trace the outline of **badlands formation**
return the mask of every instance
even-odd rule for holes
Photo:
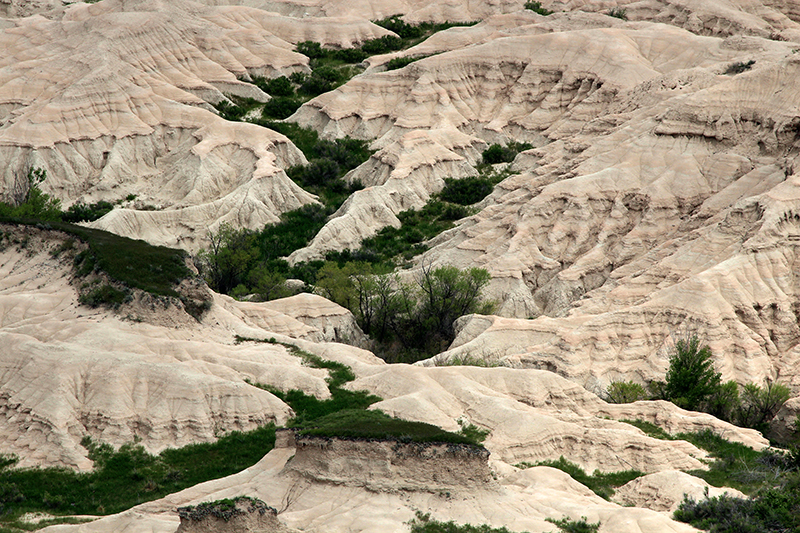
[[[66,237],[47,230],[4,225],[0,275],[0,444],[24,466],[60,466],[86,472],[93,466],[80,442],[86,435],[116,447],[137,440],[151,453],[291,419],[291,407],[251,382],[328,397],[327,370],[307,367],[288,345],[351,367],[357,379],[346,386],[383,397],[374,409],[457,432],[460,420],[488,430],[489,457],[466,472],[457,470],[458,454],[430,452],[442,474],[422,487],[417,481],[435,473],[413,462],[402,467],[382,445],[335,443],[331,449],[285,439],[252,468],[86,524],[50,526],[46,531],[137,531],[174,533],[181,525],[175,508],[245,494],[276,509],[280,529],[316,532],[405,531],[417,511],[445,519],[538,533],[556,529],[546,518],[586,518],[608,533],[694,531],[669,517],[684,493],[702,496],[704,483],[682,471],[704,468],[706,453],[688,442],[657,440],[621,420],[642,419],[674,433],[707,429],[760,450],[769,443],[759,433],[661,402],[609,405],[597,396],[612,380],[663,380],[674,336],[693,331],[709,344],[722,377],[742,384],[772,379],[800,393],[800,143],[800,7],[790,0],[545,0],[546,17],[523,8],[523,1],[226,0],[103,0],[93,4],[50,1],[0,0],[0,193],[5,202],[17,198],[29,168],[44,168],[48,176],[41,188],[68,206],[74,202],[123,201],[91,226],[196,253],[223,222],[254,230],[317,198],[289,180],[284,170],[307,160],[287,137],[260,126],[220,119],[212,107],[232,95],[268,101],[250,80],[310,71],[308,58],[293,50],[305,39],[344,49],[391,33],[370,21],[401,12],[407,21],[480,21],[474,26],[447,29],[407,50],[367,59],[363,74],[303,105],[290,119],[331,139],[349,136],[370,141],[375,155],[345,178],[367,186],[348,199],[309,245],[290,256],[292,263],[322,257],[326,251],[351,248],[443,189],[444,179],[472,176],[488,144],[526,141],[534,147],[518,155],[504,180],[456,227],[436,237],[415,264],[486,268],[493,277],[486,295],[497,302],[497,315],[459,318],[457,338],[447,351],[417,365],[387,365],[372,352],[348,311],[317,296],[301,295],[269,303],[246,302],[207,292],[211,307],[197,322],[176,302],[138,297],[113,311],[80,305],[70,254],[52,255]],[[649,474],[620,489],[614,501],[605,501],[558,469],[515,466],[564,457],[591,472],[637,469]],[[387,71],[383,64],[397,56],[426,56],[402,69]],[[800,407],[795,397],[777,418],[788,428]],[[491,369],[444,365],[470,359],[502,365]],[[628,20],[607,16],[611,8],[624,8]],[[274,339],[280,343],[235,342],[236,338]]]

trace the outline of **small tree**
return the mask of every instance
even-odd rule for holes
[[[746,384],[743,388],[741,405],[737,414],[737,423],[742,426],[754,428],[763,432],[767,430],[769,422],[777,413],[790,396],[790,389],[784,385],[772,382],[768,380],[763,388],[755,384]]]
[[[713,364],[711,349],[706,345],[701,347],[699,338],[694,335],[690,337],[678,340],[675,344],[673,353],[670,358],[670,364],[666,376],[665,394],[666,399],[685,409],[692,410],[699,410],[704,406],[708,398],[720,387],[721,379],[721,374],[715,371]]]

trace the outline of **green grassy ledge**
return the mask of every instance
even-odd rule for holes
[[[64,222],[0,217],[0,222],[34,227],[44,230],[58,230],[75,237],[88,244],[89,249],[86,255],[76,257],[76,265],[85,275],[95,268],[106,273],[109,277],[132,288],[136,288],[155,295],[179,297],[174,287],[192,274],[185,263],[186,251],[151,245],[143,241],[120,236],[101,230],[84,227]]]

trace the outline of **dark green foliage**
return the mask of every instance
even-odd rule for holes
[[[7,514],[4,518],[13,518],[25,512],[46,511],[55,514],[113,514],[144,502],[153,500],[205,481],[233,474],[256,463],[274,446],[275,432],[273,426],[264,426],[248,433],[233,432],[212,443],[191,445],[177,449],[168,449],[157,456],[149,455],[140,445],[128,444],[115,451],[108,444],[97,444],[88,439],[83,441],[95,463],[95,472],[79,473],[66,469],[52,468],[10,470],[7,465],[0,469],[0,494],[5,489],[6,498],[0,503]]]
[[[425,514],[418,512],[413,520],[409,522],[410,529],[410,533],[512,533],[505,527],[497,528],[493,528],[485,524],[477,526],[467,524],[459,525],[452,521],[442,522],[431,519],[430,514]]]
[[[291,81],[285,76],[266,80],[262,78],[254,79],[254,83],[258,86],[265,92],[274,98],[275,97],[291,97],[295,96],[295,90]]]
[[[34,219],[46,221],[57,221],[61,219],[60,201],[41,191],[39,186],[46,178],[46,171],[38,168],[31,168],[28,172],[21,191],[15,195],[15,200],[10,204],[0,202],[0,218],[15,218]]]
[[[79,303],[95,308],[101,305],[113,307],[117,307],[123,303],[130,296],[130,292],[126,290],[121,290],[109,284],[104,283],[79,296]]]
[[[438,427],[429,424],[398,419],[376,410],[348,409],[329,414],[306,423],[300,431],[301,435],[363,439],[396,440],[402,442],[415,442],[419,443],[434,442],[461,444],[480,446],[480,444],[462,435],[445,431]]]
[[[584,515],[579,521],[575,521],[571,520],[567,517],[558,520],[549,518],[545,520],[554,524],[562,531],[566,533],[595,533],[598,531],[600,523],[588,523],[587,519]]]
[[[445,187],[438,196],[443,201],[466,206],[474,204],[480,201],[493,191],[494,183],[490,179],[479,176],[459,179],[445,178]]]
[[[482,159],[483,163],[492,165],[495,164],[512,162],[518,153],[533,148],[529,143],[522,143],[512,142],[505,146],[502,146],[498,144],[491,144],[482,154]]]
[[[379,38],[366,41],[362,45],[361,49],[365,52],[370,55],[384,54],[393,51],[399,50],[403,48],[405,43],[401,38],[390,35],[386,35]]]
[[[305,41],[298,43],[295,49],[298,53],[305,55],[311,59],[320,58],[326,55],[327,51],[323,49],[320,43],[311,41]]]
[[[89,205],[79,202],[72,205],[62,216],[63,221],[73,223],[96,220],[113,210],[115,204],[105,201],[99,201]]]
[[[333,159],[312,159],[307,165],[291,167],[286,171],[288,176],[300,186],[306,188],[317,186],[328,186],[332,181],[337,180],[340,172],[339,165]]]
[[[302,101],[300,99],[292,97],[275,97],[263,105],[262,114],[264,118],[281,120],[289,117],[302,105]]]
[[[724,74],[729,75],[735,75],[750,70],[755,63],[755,60],[750,60],[746,62],[737,62],[730,65],[727,68],[724,72]]]
[[[397,34],[404,42],[403,49],[417,44],[432,34],[454,27],[472,26],[478,22],[450,22],[440,23],[424,22],[416,24],[409,24],[402,20],[401,15],[397,14],[374,23]]]
[[[587,475],[583,469],[561,456],[557,461],[542,461],[533,465],[525,463],[521,465],[526,467],[533,466],[546,466],[559,469],[570,475],[574,479],[605,499],[609,499],[614,493],[613,489],[623,485],[634,479],[644,475],[644,473],[636,470],[630,470],[608,473],[603,473],[597,470],[591,475]]]
[[[553,12],[547,9],[542,7],[541,2],[537,1],[529,1],[524,4],[525,8],[543,16],[547,16],[553,13]]]
[[[388,61],[385,65],[387,71],[399,69],[404,67],[412,63],[425,58],[430,57],[429,53],[428,55],[412,56],[400,57],[394,58]]]
[[[714,369],[710,347],[700,345],[700,339],[695,335],[688,338],[676,341],[666,378],[665,396],[668,400],[683,408],[690,410],[700,410],[704,405],[707,399],[713,395],[720,385],[722,376]]]
[[[617,404],[624,403],[631,403],[636,401],[648,399],[648,395],[643,386],[632,381],[614,381],[606,388],[606,401]]]
[[[413,39],[421,37],[424,31],[422,26],[409,24],[402,20],[401,15],[397,14],[374,23],[388,30],[393,32],[403,39]]]
[[[626,8],[616,7],[611,9],[608,13],[609,16],[623,20],[628,20]]]

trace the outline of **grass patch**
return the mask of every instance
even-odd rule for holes
[[[116,451],[107,444],[97,444],[86,438],[82,443],[89,451],[89,457],[95,461],[95,472],[79,473],[61,468],[12,469],[6,460],[0,471],[0,512],[4,526],[14,524],[24,512],[45,512],[53,514],[114,514],[144,502],[153,500],[205,481],[231,475],[255,464],[274,446],[275,426],[267,425],[249,432],[232,432],[211,443],[195,444],[175,449],[168,449],[155,456],[147,453],[140,445],[126,444]]]
[[[104,283],[84,294],[79,297],[79,303],[95,308],[102,305],[117,308],[130,297],[130,291],[118,289],[112,285]]]
[[[62,231],[87,243],[90,248],[76,256],[77,276],[84,276],[95,270],[103,271],[113,280],[133,288],[137,288],[152,294],[179,297],[174,287],[192,274],[185,264],[186,253],[181,250],[151,245],[141,240],[135,240],[96,229],[83,227],[60,221],[43,221],[31,219],[0,218],[0,221]]]
[[[461,444],[480,446],[480,443],[464,435],[445,431],[438,427],[430,424],[408,421],[394,418],[380,411],[374,410],[349,409],[331,413],[307,423],[300,430],[299,435],[363,439],[393,440],[404,443],[427,443],[431,442]]]
[[[655,424],[642,420],[637,419],[633,420],[629,419],[621,419],[620,422],[626,423],[636,427],[643,431],[644,433],[653,438],[664,440],[677,440],[677,438],[673,436]]]
[[[597,470],[591,475],[586,474],[586,472],[577,465],[568,461],[565,457],[561,456],[557,461],[543,461],[536,463],[531,463],[525,462],[514,465],[519,468],[528,468],[536,466],[546,466],[559,469],[570,475],[571,477],[591,490],[596,494],[607,500],[614,494],[614,489],[623,485],[639,477],[644,475],[644,473],[636,470],[630,470],[608,473],[604,473]]]

